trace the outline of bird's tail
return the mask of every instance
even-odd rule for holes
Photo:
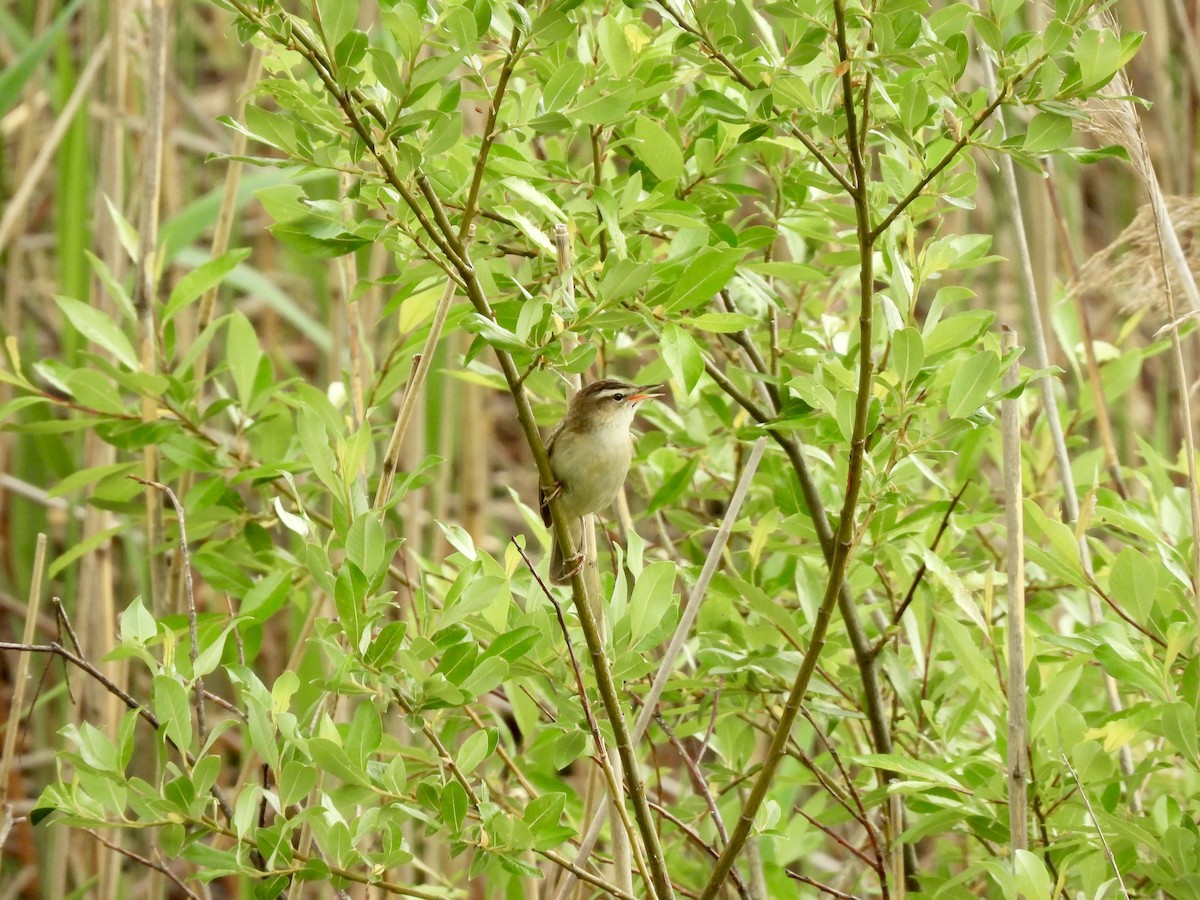
[[[582,535],[581,523],[577,521],[571,525],[571,536],[576,549],[577,556],[570,560],[565,560],[557,538],[552,534],[552,545],[549,570],[549,578],[552,583],[560,585],[568,584],[582,562],[581,554],[583,550],[580,546]]]

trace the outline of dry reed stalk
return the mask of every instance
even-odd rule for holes
[[[1047,370],[1051,364],[1042,319],[1041,305],[1034,281],[1022,211],[1022,198],[1017,184],[1012,157],[1000,153],[998,161],[1003,187],[1011,210],[1017,256],[1017,273],[1020,286],[1019,294],[1030,332],[1030,342],[1035,364],[1039,370]],[[1073,525],[1080,520],[1080,507],[1078,493],[1062,426],[1053,381],[1047,374],[1037,379],[1057,469],[1063,492],[1063,511],[1066,522]],[[1094,577],[1091,552],[1085,532],[1077,538],[1081,565],[1089,580]],[[1107,673],[1104,678],[1110,708],[1118,712],[1123,706],[1116,679]],[[1118,749],[1119,765],[1125,777],[1130,778],[1135,770],[1130,748],[1126,745]],[[1090,617],[1093,622],[1101,621],[1103,614],[1099,600],[1091,590],[1085,592]],[[988,92],[994,95],[996,91],[996,75],[992,64],[989,60],[983,67]],[[1136,814],[1141,812],[1140,791],[1132,790],[1130,794],[1130,807]]]
[[[149,7],[146,85],[146,144],[142,157],[138,242],[133,300],[138,322],[139,355],[143,373],[150,375],[157,374],[157,331],[155,309],[157,298],[159,262],[158,258],[159,212],[161,203],[165,122],[165,89],[168,30],[169,26],[166,0],[151,0]],[[146,529],[146,548],[150,577],[150,608],[157,616],[166,613],[167,585],[166,557],[161,552],[165,539],[162,496],[154,487],[146,487],[144,494],[147,518]],[[149,442],[142,450],[143,478],[150,483],[158,481],[159,454],[157,445]],[[141,413],[143,422],[152,423],[157,419],[157,401],[148,393],[142,398]]]
[[[451,303],[459,285],[453,278],[449,278],[437,305],[427,338],[422,351],[416,360],[412,375],[409,380],[383,461],[382,470],[373,504],[378,510],[387,507],[399,465],[400,454],[417,405],[417,399],[423,395],[423,387],[433,361]],[[468,249],[474,233],[473,225],[463,239],[463,252]],[[423,451],[423,440],[420,446]]]
[[[10,776],[15,757],[17,737],[21,730],[22,711],[33,653],[20,653],[17,657],[2,750],[0,754],[0,866],[3,862],[3,851],[8,833],[14,819],[9,794]],[[22,643],[29,646],[34,643],[40,611],[45,565],[47,538],[44,533],[38,533],[35,554],[26,609]]]
[[[1105,466],[1119,495],[1125,499],[1128,495],[1107,403],[1104,397],[1100,367],[1095,348],[1090,316],[1086,302],[1080,294],[1069,294],[1073,300],[1081,331],[1088,385],[1092,396],[1098,434],[1105,459]],[[1048,160],[1043,160],[1044,182],[1046,193],[1058,233],[1063,258],[1067,263],[1073,283],[1079,279],[1080,268],[1067,229],[1067,225],[1052,175],[1053,170]]]
[[[124,207],[126,159],[124,120],[130,110],[129,33],[132,18],[124,0],[113,0],[106,9],[109,52],[105,92],[112,113],[104,122],[101,138],[100,171],[93,205],[95,232],[99,237],[99,255],[119,281],[127,271],[127,258],[116,227],[112,227],[107,201],[119,209]],[[115,572],[112,540],[105,540],[81,558],[75,607],[82,644],[82,656],[102,661],[114,645],[113,634],[117,622]],[[116,733],[124,709],[119,699],[89,679],[83,686],[73,717],[78,721],[90,721],[111,735]],[[116,449],[100,439],[93,429],[86,431],[80,464],[83,468],[109,465],[116,461]],[[47,848],[58,858],[72,859],[82,868],[98,852],[93,841],[82,844],[83,835],[71,832],[62,839],[68,846]],[[88,505],[80,541],[110,530],[117,520],[111,512]],[[115,890],[119,874],[120,856],[106,852],[97,891]],[[44,886],[47,896],[66,896],[68,866],[51,866]],[[123,689],[128,688],[128,665],[123,661],[99,662],[98,667],[106,677]],[[91,289],[92,305],[110,314],[116,309],[94,278]]]
[[[216,259],[228,252],[237,207],[238,193],[244,164],[237,157],[245,156],[248,138],[242,131],[235,130],[227,165],[220,204],[214,225],[210,249],[211,258]],[[253,47],[240,90],[235,99],[232,115],[237,122],[243,119],[248,96],[261,75],[263,52],[260,47]],[[212,321],[220,285],[216,284],[206,290],[200,298],[193,341],[205,330]],[[198,354],[193,367],[193,377],[196,387],[198,408],[203,409],[204,387],[209,361],[210,343]],[[170,609],[180,611],[184,605],[182,569],[177,559],[170,572]],[[194,483],[194,473],[188,469],[180,476],[178,495],[186,498]],[[184,341],[179,341],[180,351],[184,346]]]
[[[1180,223],[1173,219],[1169,202],[1161,187],[1151,158],[1138,112],[1130,99],[1130,87],[1123,71],[1116,76],[1103,97],[1088,106],[1092,115],[1088,127],[1106,138],[1117,141],[1128,151],[1133,168],[1149,197],[1149,206],[1155,241],[1155,252],[1171,343],[1176,395],[1179,402],[1183,451],[1187,467],[1189,504],[1192,530],[1191,586],[1196,614],[1200,620],[1200,525],[1200,485],[1197,474],[1189,378],[1179,333],[1180,318],[1175,305],[1175,291],[1182,290],[1192,309],[1190,316],[1200,312],[1200,293],[1193,268],[1194,254],[1182,243],[1179,232]],[[1183,225],[1191,236],[1195,233],[1196,221],[1188,218]],[[1194,214],[1194,205],[1188,204],[1187,211]]]
[[[1027,737],[1027,700],[1025,634],[1024,550],[1020,399],[1010,395],[1018,383],[1018,364],[1015,358],[1004,375],[1005,397],[1002,402],[1003,471],[1004,483],[1007,549],[1008,701],[1008,734],[1007,776],[1009,789],[1010,851],[1028,848]],[[1002,331],[1002,352],[1006,355],[1016,348],[1016,333],[1006,326]]]
[[[28,216],[31,201],[40,196],[43,178],[57,154],[64,138],[74,122],[76,113],[84,100],[88,97],[98,74],[107,57],[111,43],[106,37],[98,45],[78,79],[68,99],[48,132],[43,132],[37,155],[33,158],[28,167],[24,169],[17,189],[5,202],[3,214],[0,218],[0,251],[4,250]],[[35,119],[41,127],[45,123]]]

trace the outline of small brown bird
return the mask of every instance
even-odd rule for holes
[[[661,396],[661,385],[633,385],[611,379],[604,379],[583,387],[570,402],[566,415],[550,434],[546,443],[552,470],[557,482],[550,495],[543,488],[540,499],[543,522],[551,524],[549,497],[557,495],[561,510],[570,523],[573,544],[578,550],[582,535],[581,518],[600,511],[611,505],[624,482],[632,459],[633,449],[630,428],[638,407],[646,400]],[[558,540],[553,539],[549,576],[554,584],[566,584],[574,576],[582,562],[581,555],[565,561]]]

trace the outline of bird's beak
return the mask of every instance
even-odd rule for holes
[[[664,384],[647,385],[637,386],[636,393],[628,398],[632,401],[642,401],[660,397],[664,395]]]

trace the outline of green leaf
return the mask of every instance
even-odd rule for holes
[[[509,665],[503,658],[497,656],[482,659],[474,670],[460,685],[461,690],[470,695],[477,697],[490,692],[508,677]]]
[[[140,597],[133,600],[121,614],[119,633],[122,641],[132,641],[144,644],[155,637],[158,629],[157,622],[144,605]]]
[[[676,596],[673,592],[676,570],[675,564],[668,561],[659,561],[647,566],[637,578],[629,602],[629,622],[632,646],[637,647],[640,640],[659,627],[665,618],[672,614],[672,608],[675,604]]]
[[[369,781],[363,771],[352,764],[345,750],[332,740],[325,738],[311,738],[306,745],[314,763],[327,773],[349,784],[369,787]]]
[[[308,796],[316,785],[318,772],[316,766],[300,760],[292,760],[284,765],[283,770],[279,773],[278,782],[279,801],[282,807],[286,808],[301,801]]]
[[[202,264],[181,278],[175,285],[161,314],[162,322],[168,322],[181,310],[222,281],[230,271],[250,254],[250,249],[235,249]]]
[[[306,461],[323,484],[337,495],[342,493],[342,483],[335,473],[335,458],[326,433],[324,419],[315,411],[306,405],[300,407],[297,422],[297,432]]]
[[[191,710],[187,690],[182,683],[169,675],[155,675],[152,687],[152,706],[154,713],[167,735],[178,748],[185,750],[191,746],[192,734]]]
[[[84,337],[108,351],[122,364],[133,371],[140,371],[140,362],[129,339],[115,322],[99,310],[72,298],[56,295],[54,299],[63,313],[70,321],[73,327]]]
[[[226,641],[229,634],[238,624],[235,619],[224,627],[214,640],[198,652],[191,676],[201,678],[215,670],[222,657]]]
[[[465,774],[469,774],[491,754],[493,744],[488,731],[477,731],[468,737],[459,750],[456,761],[457,768]]]
[[[736,249],[725,249],[703,248],[689,261],[676,281],[667,304],[670,311],[684,310],[702,304],[707,304],[716,293],[727,285],[734,274],[744,251]]]
[[[704,361],[698,345],[691,335],[675,324],[667,322],[663,327],[660,345],[664,360],[674,379],[678,381],[689,394],[693,391],[704,371]]]
[[[402,621],[396,621],[387,623],[371,643],[365,655],[365,659],[368,664],[374,666],[383,666],[394,658],[402,643],[407,629],[407,623]]]
[[[1024,849],[1015,849],[1013,859],[1013,867],[1016,886],[1021,896],[1030,900],[1043,900],[1050,897],[1053,893],[1054,884],[1041,858]]]
[[[1162,713],[1163,733],[1181,755],[1193,765],[1200,763],[1200,745],[1198,745],[1196,711],[1192,705],[1181,701],[1164,706]]]
[[[91,534],[87,537],[76,541],[62,553],[57,555],[47,569],[47,577],[52,579],[71,565],[79,558],[91,552],[111,539],[114,535],[127,531],[127,525],[120,524],[111,528],[105,529]]]
[[[84,251],[93,269],[105,286],[109,295],[120,308],[127,321],[133,323],[137,318],[133,303],[124,285],[118,281],[114,273],[104,261],[89,251]]]
[[[584,82],[586,71],[582,63],[576,60],[568,60],[558,66],[543,88],[542,99],[545,110],[551,112],[559,109],[578,93]]]
[[[978,352],[964,363],[959,369],[951,383],[947,404],[948,415],[952,418],[963,418],[976,411],[997,385],[1000,373],[1000,359],[993,351],[984,350]]]
[[[469,333],[476,334],[493,347],[510,352],[528,352],[528,347],[514,333],[502,327],[493,320],[478,313],[473,312],[463,319],[462,327]]]
[[[373,582],[387,567],[389,562],[386,552],[386,540],[383,528],[377,511],[368,510],[358,516],[351,526],[346,541],[346,557],[357,566],[366,576],[369,582]]]
[[[733,333],[752,328],[760,324],[759,320],[751,316],[740,313],[706,313],[696,317],[685,317],[681,320],[689,326],[699,330],[714,333]]]
[[[366,579],[352,563],[346,563],[341,568],[336,579],[334,594],[335,603],[342,626],[353,644],[357,644],[359,638],[362,633],[364,613],[363,607],[367,589]]]
[[[627,114],[636,96],[636,90],[632,85],[624,83],[619,84],[607,79],[586,87],[578,93],[578,101],[570,113],[573,119],[587,125],[598,126],[615,124]]]
[[[7,64],[0,73],[0,117],[6,115],[18,102],[25,88],[26,84],[54,45],[65,26],[73,19],[83,0],[72,0],[58,15],[48,27],[43,28],[37,36],[27,45],[16,59],[8,59]]]
[[[925,331],[923,335],[925,359],[931,361],[941,354],[973,343],[991,325],[995,314],[986,310],[972,310],[942,319],[931,329]]]
[[[70,493],[92,483],[113,475],[131,472],[140,465],[136,462],[125,462],[85,468],[76,471],[60,480],[47,494],[51,497],[59,497]]]
[[[1065,116],[1048,112],[1039,112],[1031,122],[1025,136],[1024,151],[1033,154],[1047,154],[1063,149],[1070,140],[1073,129],[1072,120]]]
[[[660,125],[648,116],[641,116],[636,119],[634,133],[639,143],[637,154],[659,180],[665,181],[677,178],[682,174],[684,167],[683,155],[677,139],[673,137]]]
[[[543,794],[532,800],[524,809],[523,820],[535,838],[535,848],[546,849],[565,839],[563,832],[568,836],[572,833],[571,829],[564,829],[561,822],[565,807],[566,795],[559,792]]]
[[[1127,546],[1118,555],[1112,566],[1109,577],[1109,585],[1112,595],[1134,618],[1143,621],[1149,618],[1153,610],[1154,600],[1157,589],[1158,567],[1135,547]]]
[[[602,57],[617,78],[628,77],[633,64],[633,54],[622,23],[616,14],[602,16],[597,25],[597,37]]]
[[[368,759],[378,748],[382,739],[382,722],[378,711],[370,701],[365,701],[358,704],[348,730],[344,748],[350,760],[360,769],[365,769]]]
[[[354,26],[357,19],[359,8],[358,0],[317,0],[316,7],[320,17],[320,24],[327,42],[327,49],[332,51]]]
[[[892,339],[892,364],[901,384],[909,384],[919,373],[924,363],[924,352],[922,339],[919,331],[911,326],[896,332]]]
[[[929,763],[898,754],[864,754],[850,757],[857,763],[884,771],[890,771],[933,784],[950,788],[964,793],[968,793],[959,781],[947,772]]]
[[[226,338],[226,351],[228,364],[235,384],[239,405],[244,409],[249,407],[253,397],[255,381],[261,352],[257,336],[253,326],[245,315],[236,309],[231,316],[227,327]]]
[[[457,780],[451,780],[444,787],[441,794],[440,808],[443,820],[454,835],[461,832],[468,808],[468,796],[462,785]]]
[[[1080,69],[1080,80],[1082,88],[1086,91],[1096,90],[1108,83],[1120,67],[1122,54],[1122,43],[1118,37],[1106,29],[1087,29],[1078,40],[1075,50],[1075,57]]]

